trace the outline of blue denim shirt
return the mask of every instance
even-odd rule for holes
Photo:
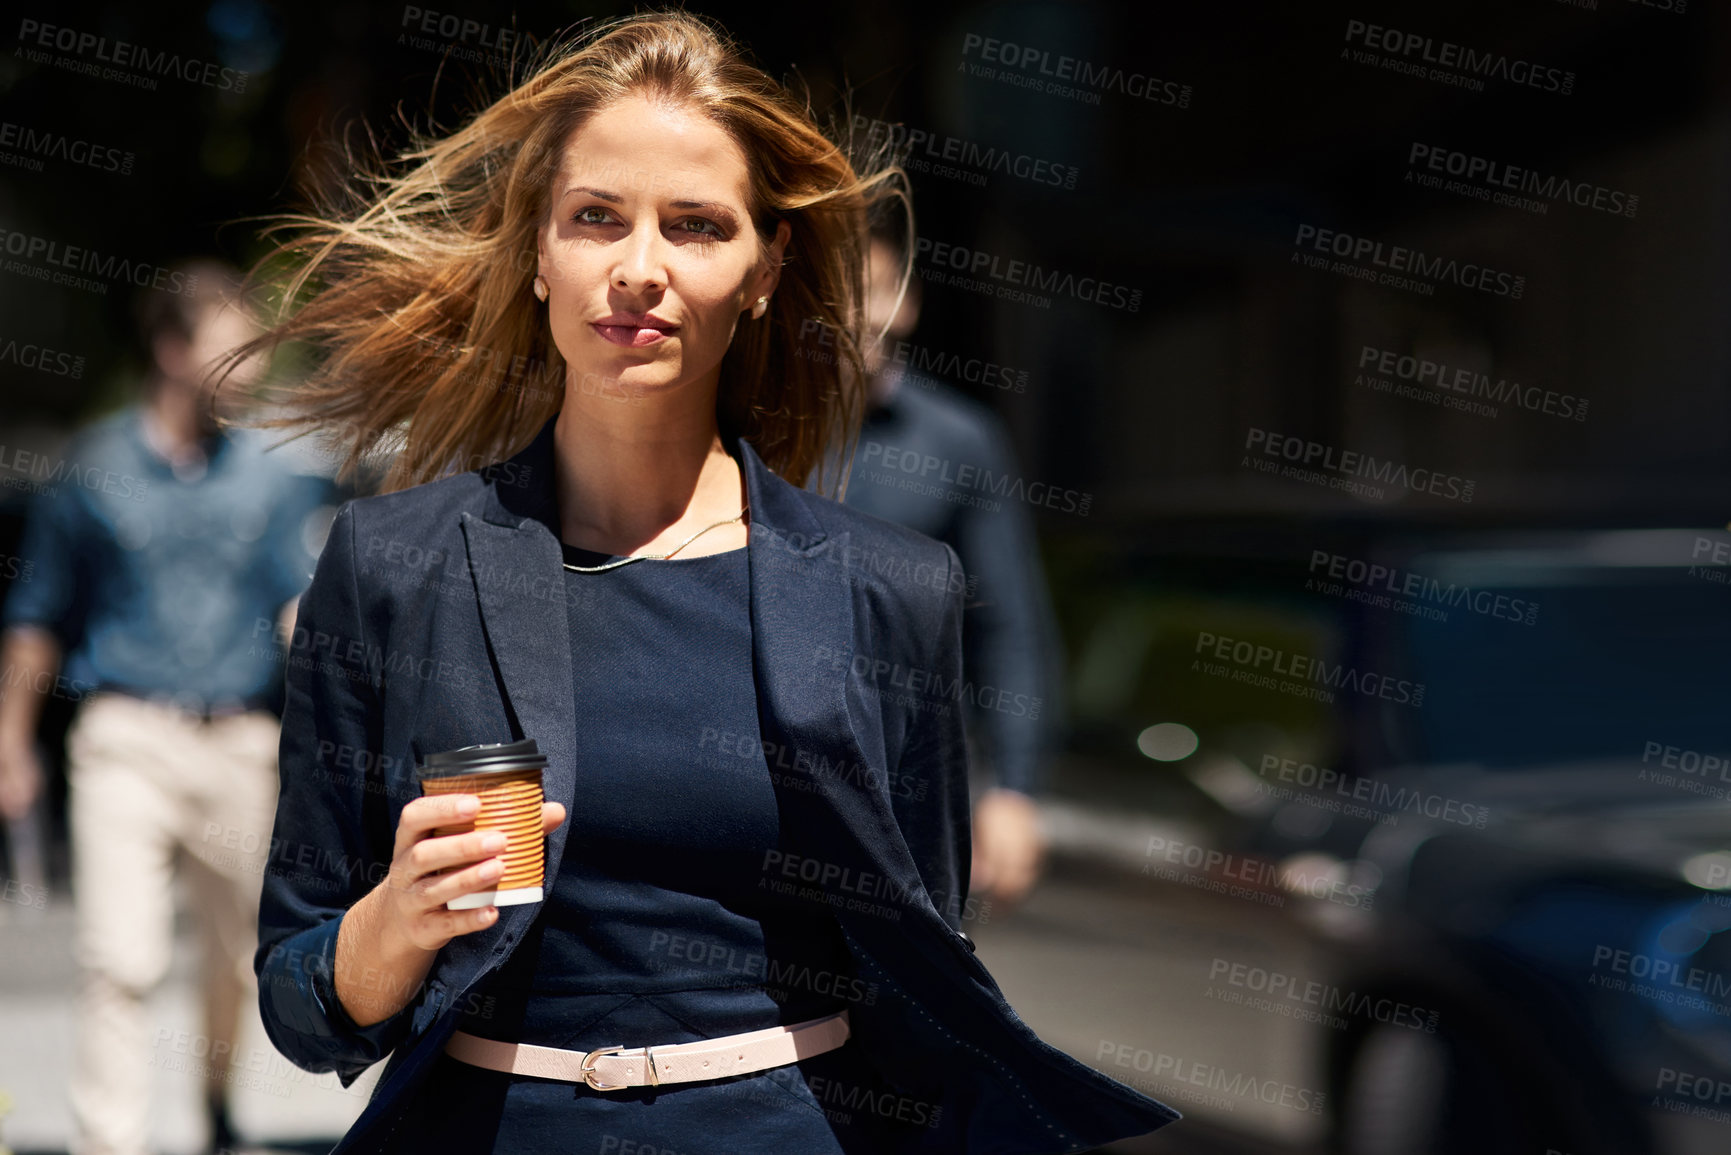
[[[318,546],[335,488],[327,478],[295,472],[289,451],[265,452],[272,438],[259,430],[230,430],[214,435],[205,446],[209,461],[201,474],[181,476],[143,440],[141,405],[133,405],[89,427],[52,460],[0,447],[13,471],[30,476],[36,487],[20,550],[31,577],[11,587],[2,618],[6,625],[37,624],[53,632],[65,650],[62,678],[78,692],[111,688],[144,696],[172,695],[191,708],[230,704],[274,704],[280,690],[282,648],[276,644],[276,615],[308,585]]]
[[[991,412],[931,378],[904,375],[885,401],[866,414],[854,457],[844,504],[915,530],[954,548],[970,581],[965,591],[963,708],[984,742],[984,760],[1000,786],[1035,794],[1044,784],[1043,765],[1062,717],[1056,634],[1026,496],[1030,483],[1019,474],[1002,425]]]

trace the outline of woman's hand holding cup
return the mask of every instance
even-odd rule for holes
[[[480,799],[474,794],[426,795],[406,803],[399,818],[391,866],[385,882],[382,915],[393,937],[426,951],[437,951],[453,938],[492,926],[497,917],[497,906],[489,905],[469,910],[448,910],[444,904],[465,894],[494,889],[504,872],[505,834],[484,829],[449,835],[434,835],[434,830],[471,823],[480,810]],[[554,801],[542,804],[542,837],[565,821],[565,806]]]
[[[387,876],[349,909],[338,931],[333,971],[336,997],[356,1025],[366,1027],[399,1012],[423,983],[439,951],[455,937],[497,925],[498,905],[541,901],[545,878],[545,836],[566,820],[565,806],[544,800],[541,781],[548,761],[531,738],[515,742],[477,745],[428,755],[415,772],[424,793],[400,811]]]

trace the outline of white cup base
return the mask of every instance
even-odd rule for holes
[[[502,906],[539,902],[543,900],[543,887],[528,887],[475,892],[460,896],[446,903],[447,910],[481,909],[489,905]]]

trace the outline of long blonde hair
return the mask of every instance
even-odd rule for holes
[[[326,199],[315,212],[280,215],[266,232],[289,234],[255,270],[291,266],[276,324],[233,358],[286,341],[307,341],[324,355],[306,377],[281,392],[277,414],[259,424],[320,433],[339,454],[344,475],[376,451],[396,450],[383,488],[396,489],[504,459],[523,447],[562,404],[568,374],[530,284],[536,272],[536,233],[547,219],[563,145],[589,116],[624,97],[640,93],[700,110],[738,141],[748,161],[752,213],[761,249],[783,219],[792,227],[785,265],[765,320],[740,326],[722,362],[717,418],[724,437],[744,436],[773,471],[801,485],[821,466],[820,487],[833,491],[829,469],[850,455],[864,407],[863,316],[867,215],[884,201],[898,201],[911,214],[905,175],[886,151],[850,156],[852,141],[833,142],[789,91],[746,60],[726,35],[690,13],[657,12],[622,18],[543,51],[527,79],[449,136],[419,135],[393,166],[362,167],[345,212]]]

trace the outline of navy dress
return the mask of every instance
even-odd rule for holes
[[[876,1001],[876,986],[859,980],[833,917],[807,906],[785,907],[766,887],[765,855],[779,845],[779,813],[760,739],[750,652],[747,552],[744,548],[701,557],[639,562],[601,573],[565,572],[579,734],[576,797],[563,799],[570,828],[563,860],[531,929],[510,958],[467,996],[458,1028],[479,1036],[576,1050],[681,1043],[800,1021]],[[895,1150],[894,1129],[924,1121],[862,1058],[857,1038],[796,1064],[715,1081],[601,1092],[580,1084],[488,1071],[441,1054],[391,1137],[395,1151],[524,1152],[638,1150],[668,1154],[769,1151],[822,1155]],[[566,545],[567,562],[593,566],[611,559]]]

